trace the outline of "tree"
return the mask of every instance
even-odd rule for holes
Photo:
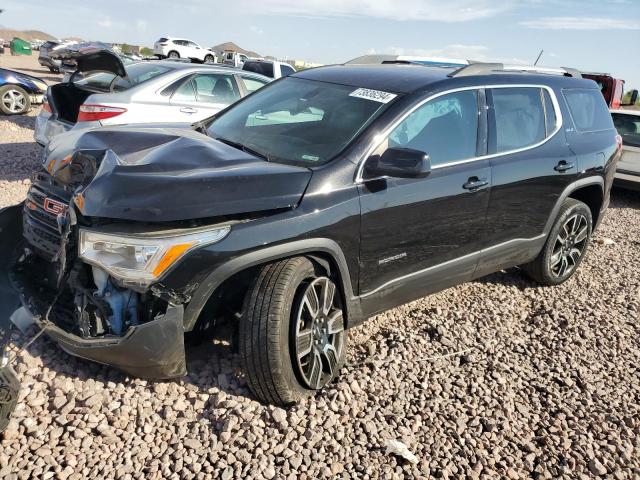
[[[121,45],[121,50],[123,54],[130,55],[132,52],[132,47],[126,43]]]
[[[146,47],[142,47],[140,50],[140,55],[144,57],[153,56],[153,50],[150,48]]]

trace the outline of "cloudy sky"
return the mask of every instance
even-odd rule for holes
[[[591,71],[605,71],[627,80],[627,87],[640,87],[640,62],[637,55],[640,42],[640,0],[230,0],[113,0],[101,2],[90,0],[2,0],[0,24],[8,28],[39,29],[60,37],[78,36],[86,39],[149,45],[163,35],[188,37],[207,47],[226,41],[234,41],[242,47],[262,54],[326,63],[341,62],[365,53],[400,53],[500,61],[512,63],[532,63],[542,48],[545,52],[540,63],[549,66],[569,66]]]

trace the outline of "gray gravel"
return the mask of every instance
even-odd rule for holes
[[[19,359],[17,367],[23,386],[19,407],[0,447],[0,478],[176,478],[263,478],[267,479],[360,478],[594,478],[640,478],[640,234],[640,194],[615,190],[607,216],[578,275],[561,287],[539,288],[512,269],[443,292],[382,314],[353,332],[354,341],[340,381],[325,392],[288,411],[263,405],[252,399],[234,357],[224,342],[196,347],[189,352],[191,375],[181,381],[154,383],[128,378],[114,370],[68,356],[49,340],[39,339]],[[28,186],[27,175],[36,167],[40,149],[32,144],[32,118],[0,119],[0,206],[21,200]],[[401,440],[419,460],[416,465],[385,451],[386,440]]]

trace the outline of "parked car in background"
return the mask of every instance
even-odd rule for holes
[[[615,184],[621,186],[632,189],[640,190],[640,110],[612,110],[611,113],[615,127],[622,138],[622,156],[618,164],[615,176]]]
[[[248,60],[244,62],[242,69],[245,71],[249,71],[263,75],[273,79],[276,79],[287,76],[296,72],[296,71],[293,67],[286,63],[278,61],[264,60]]]
[[[581,72],[582,77],[595,81],[598,85],[608,106],[612,109],[618,109],[621,107],[621,103],[624,91],[624,87],[625,81],[621,79],[618,79],[607,73]]]
[[[222,57],[222,64],[238,68],[242,68],[245,62],[249,60],[248,56],[244,54],[237,52],[228,50],[223,52]]]
[[[76,50],[71,46],[65,56],[74,59],[77,70],[62,83],[51,86],[47,92],[44,105],[36,120],[35,140],[45,146],[54,136],[72,129],[82,129],[101,126],[137,123],[193,123],[210,116],[266,84],[272,79],[255,74],[231,68],[170,61],[154,61],[136,62],[125,65],[120,57],[112,51],[101,48]]]
[[[41,45],[39,51],[38,60],[40,65],[48,69],[52,72],[59,72],[60,70],[61,61],[56,59],[51,58],[50,53],[54,48],[60,45],[58,42],[52,41],[48,41]]]
[[[32,105],[43,103],[44,96],[47,89],[47,85],[45,81],[39,78],[9,69],[0,68],[0,111],[7,115],[23,114],[29,111]]]
[[[170,59],[186,58],[204,63],[215,63],[215,53],[208,49],[202,47],[192,40],[168,37],[162,37],[155,43],[153,53],[159,58],[172,58]]]

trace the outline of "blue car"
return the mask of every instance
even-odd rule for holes
[[[29,111],[32,105],[43,103],[43,99],[47,89],[47,84],[41,79],[12,70],[0,68],[0,111],[7,115],[23,114]]]

